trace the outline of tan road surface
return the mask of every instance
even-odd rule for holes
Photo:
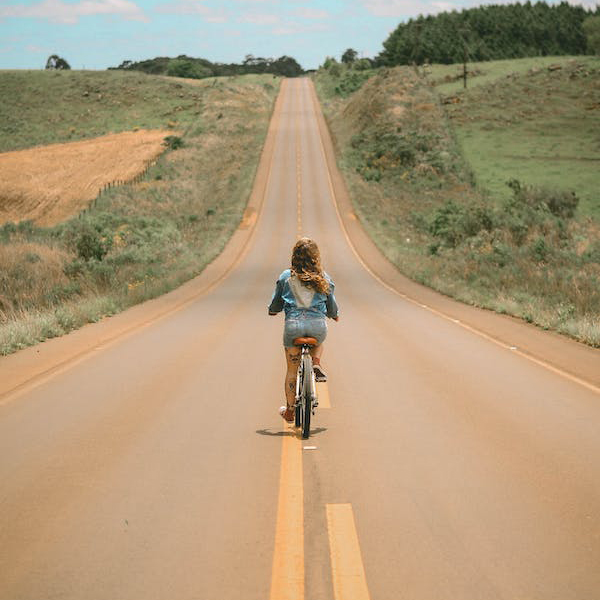
[[[464,308],[396,277],[357,231],[334,170],[329,177],[325,157],[331,146],[320,134],[309,80],[284,82],[249,212],[227,253],[203,277],[171,295],[74,334],[0,360],[0,599],[5,600],[263,600],[267,599],[372,600],[591,600],[600,598],[600,366],[599,353],[507,319]],[[324,362],[330,377],[316,416],[311,438],[303,443],[276,412],[283,399],[282,319],[265,314],[275,279],[286,265],[297,233],[312,235],[321,245],[325,266],[336,282],[341,320],[331,324]],[[346,228],[362,259],[384,284],[366,270],[348,244]],[[226,268],[244,246],[242,256],[228,272]],[[336,190],[339,217],[331,196]]]

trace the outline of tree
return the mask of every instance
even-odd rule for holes
[[[348,48],[343,54],[341,58],[342,63],[349,64],[353,63],[356,59],[358,55],[358,52],[351,48]]]
[[[582,25],[586,38],[588,51],[595,54],[600,55],[600,16],[591,16],[584,20]]]
[[[167,75],[185,78],[201,79],[212,76],[212,71],[199,63],[198,61],[185,57],[179,57],[170,61],[167,71]]]
[[[71,69],[71,68],[67,61],[55,54],[52,54],[48,59],[46,64],[45,69],[62,69],[67,70]]]
[[[275,60],[270,66],[272,73],[286,77],[295,77],[300,75],[304,72],[302,68],[294,58],[284,55]]]

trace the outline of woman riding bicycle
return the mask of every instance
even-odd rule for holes
[[[326,381],[326,375],[319,362],[323,351],[323,342],[327,334],[326,317],[339,321],[338,310],[334,294],[334,283],[321,266],[320,253],[317,244],[309,238],[303,237],[295,245],[292,252],[291,269],[287,269],[278,277],[274,294],[268,309],[269,315],[275,315],[284,309],[285,317],[283,341],[287,364],[285,383],[286,407],[281,407],[280,413],[287,422],[294,422],[295,382],[301,351],[293,342],[297,337],[314,337],[318,344],[311,349],[313,367],[317,381]]]

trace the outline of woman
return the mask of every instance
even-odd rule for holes
[[[296,374],[300,358],[301,349],[293,344],[293,339],[306,336],[316,338],[318,343],[311,351],[316,381],[326,381],[326,375],[319,362],[323,351],[323,342],[327,334],[326,317],[339,321],[338,309],[334,295],[334,283],[322,269],[318,245],[311,238],[302,237],[295,245],[292,252],[291,269],[287,269],[279,276],[269,309],[269,315],[275,315],[284,309],[285,317],[283,341],[287,364],[285,383],[286,406],[280,408],[280,413],[287,422],[294,422],[295,386]]]

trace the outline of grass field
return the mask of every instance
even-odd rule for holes
[[[210,96],[210,87],[234,90],[243,79],[242,87],[251,84],[279,86],[271,76],[248,75],[243,77],[193,80],[147,75],[141,72],[106,71],[0,71],[0,151],[15,150],[45,144],[93,138],[104,134],[139,129],[153,129],[174,128],[187,132],[198,124],[199,119],[209,108]]]
[[[574,191],[580,199],[579,215],[600,217],[600,57],[541,58],[473,64],[472,68],[481,74],[470,80],[468,90],[462,90],[462,83],[438,83],[435,88],[444,95],[452,94],[457,102],[446,105],[456,136],[481,188],[497,201],[507,200],[511,193],[506,183],[511,177],[532,185]],[[443,82],[442,74],[450,68],[432,67],[430,79]]]
[[[408,66],[381,70],[347,98],[335,92],[331,74],[322,68],[314,78],[339,153],[338,160],[360,219],[383,253],[409,277],[465,302],[520,317],[541,327],[556,330],[592,345],[600,347],[600,223],[598,219],[599,159],[598,134],[598,59],[583,57],[581,61],[549,59],[550,64],[561,63],[561,68],[548,70],[548,64],[534,67],[529,59],[493,65],[487,81],[470,87],[466,93],[446,88],[442,94],[431,82],[441,81],[458,66],[429,69],[427,74]]]
[[[36,227],[29,221],[7,223],[0,228],[0,351],[2,355],[65,332],[170,290],[198,273],[218,255],[241,220],[260,155],[279,82],[271,76],[248,76],[195,81],[170,79],[114,71],[93,73],[0,72],[1,108],[12,102],[13,124],[2,123],[6,130],[21,119],[28,122],[25,128],[13,132],[10,144],[3,135],[4,150],[78,139],[141,127],[170,128],[179,133],[183,146],[164,153],[141,182],[110,188],[85,214],[52,227]],[[89,110],[85,122],[80,119],[90,98],[85,92],[102,95]],[[19,114],[12,94],[22,84],[21,99],[26,117]],[[53,97],[61,110],[47,111]]]

